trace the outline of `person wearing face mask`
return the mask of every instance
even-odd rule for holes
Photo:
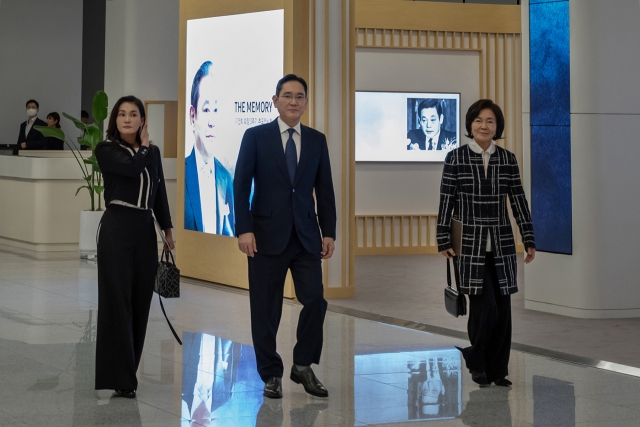
[[[141,359],[152,297],[158,260],[154,215],[166,238],[167,244],[164,249],[173,250],[172,224],[163,173],[160,150],[150,143],[146,125],[144,105],[138,98],[131,96],[119,98],[112,110],[107,131],[107,139],[96,146],[95,155],[104,178],[104,198],[107,208],[102,218],[98,232],[98,313],[96,351],[95,389],[115,390],[117,397],[135,398],[138,383],[136,373]]]
[[[47,123],[37,117],[39,109],[39,103],[35,100],[32,99],[26,102],[26,111],[28,119],[20,125],[20,131],[17,143],[18,149],[25,149],[29,150],[40,149],[44,149],[46,144],[46,140],[41,133],[34,128],[34,126],[47,126]]]
[[[190,119],[194,134],[195,142],[192,150],[185,160],[185,184],[184,229],[229,236],[235,236],[233,184],[233,176],[223,164],[223,159],[221,155],[222,142],[217,120],[217,91],[216,82],[212,73],[212,63],[208,60],[202,64],[194,77],[191,94]]]

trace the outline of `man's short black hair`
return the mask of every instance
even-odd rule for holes
[[[471,128],[473,121],[479,116],[481,111],[485,109],[490,109],[496,117],[496,135],[491,139],[497,140],[502,138],[502,134],[504,130],[504,117],[501,108],[490,99],[480,99],[470,106],[466,115],[465,125],[467,133],[466,136],[471,139],[473,139]]]
[[[85,110],[81,110],[81,118],[89,118],[89,115],[87,111]]]
[[[27,108],[30,103],[35,103],[37,107],[38,110],[39,108],[39,104],[36,100],[32,99],[31,99],[27,101],[25,106],[26,106]]]
[[[296,81],[300,83],[303,87],[304,88],[305,98],[308,94],[308,87],[306,82],[303,78],[298,76],[294,74],[289,74],[287,75],[286,75],[278,81],[276,88],[276,96],[279,96],[282,89],[282,86],[286,83],[290,81]]]
[[[422,110],[431,108],[435,108],[439,117],[443,115],[442,106],[440,100],[431,98],[432,99],[426,99],[421,102],[420,103],[418,107],[418,115],[420,118]]]
[[[200,94],[199,93],[200,84],[202,79],[210,74],[212,65],[212,61],[205,61],[199,68],[194,77],[192,85],[191,96],[191,105],[195,110],[197,116],[197,107],[199,99]]]

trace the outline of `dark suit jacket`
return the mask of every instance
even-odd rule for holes
[[[31,128],[28,135],[25,135],[25,133],[27,122],[23,122],[20,126],[20,131],[17,143],[19,149],[22,149],[20,145],[23,141],[27,143],[27,149],[44,149],[47,141],[42,134],[33,127],[36,126],[47,126],[46,122],[38,118],[36,118],[35,122]]]
[[[294,182],[290,181],[279,127],[277,119],[269,123],[250,128],[244,134],[237,162],[234,180],[236,219],[236,235],[240,235],[249,232],[254,232],[258,252],[267,255],[278,255],[284,251],[289,241],[294,225],[300,240],[308,252],[319,255],[322,250],[322,236],[336,238],[336,215],[335,200],[328,149],[325,135],[309,127],[301,125],[301,151]],[[250,207],[251,180],[255,181],[253,199]]]
[[[196,159],[195,146],[189,155],[185,160],[185,187],[184,218],[184,228],[187,230],[204,231],[203,224],[201,199],[200,198],[199,182]],[[229,215],[222,215],[218,206],[216,213],[216,234],[230,236],[234,236],[235,223],[234,214],[233,178],[227,170],[218,160],[214,158],[214,165],[216,185],[216,197],[222,194],[222,198],[229,206]]]
[[[428,149],[426,145],[427,138],[422,129],[415,129],[408,132],[407,137],[411,140],[409,145],[407,147],[409,150],[411,144],[418,144],[420,150],[426,150]],[[445,146],[446,140],[449,140],[451,142],[456,142],[456,136],[455,132],[447,131],[441,128],[437,145],[436,150],[442,150]]]

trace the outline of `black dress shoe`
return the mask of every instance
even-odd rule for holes
[[[268,398],[275,399],[279,399],[283,397],[282,388],[282,382],[281,378],[275,377],[270,377],[265,384],[263,391],[263,395]]]
[[[293,364],[291,372],[290,379],[297,384],[302,384],[306,392],[311,395],[318,397],[328,397],[328,392],[324,385],[319,381],[310,367],[300,370]]]
[[[512,386],[512,382],[505,378],[504,378],[494,381],[495,385],[500,386],[507,387]]]
[[[115,390],[115,397],[120,397],[132,399],[136,398],[136,391],[134,390]]]
[[[487,387],[491,384],[488,381],[486,374],[484,372],[470,371],[472,378],[473,381],[482,387]]]

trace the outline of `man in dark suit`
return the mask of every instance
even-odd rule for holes
[[[265,383],[264,396],[271,398],[282,398],[283,362],[276,350],[276,336],[281,317],[284,285],[287,269],[291,270],[297,298],[303,306],[299,319],[290,378],[297,383],[302,383],[307,393],[320,397],[328,397],[328,391],[317,378],[310,367],[312,363],[319,363],[323,341],[323,325],[327,304],[323,296],[321,261],[333,255],[336,232],[336,209],[326,135],[299,123],[308,103],[306,81],[290,73],[278,82],[273,102],[279,113],[279,118],[269,123],[248,129],[243,137],[235,171],[234,184],[236,215],[236,231],[240,250],[248,256],[252,337],[255,350],[258,373]],[[250,198],[252,179],[255,187],[251,207]]]
[[[17,143],[18,149],[25,149],[29,150],[40,149],[44,149],[47,141],[42,134],[33,127],[36,126],[47,126],[47,123],[37,117],[39,109],[39,103],[33,99],[26,102],[26,109],[28,120],[24,122],[20,125],[20,131]]]
[[[406,150],[442,150],[446,148],[453,148],[457,147],[457,142],[456,133],[442,129],[442,125],[444,118],[441,104],[439,99],[425,99],[418,106],[420,129],[409,130],[407,137],[410,141]]]
[[[212,62],[205,61],[201,66],[194,77],[191,94],[190,119],[194,134],[195,142],[191,153],[185,160],[185,183],[184,226],[186,230],[202,231],[222,235],[235,236],[235,228],[233,197],[233,177],[217,157],[218,145],[224,143],[215,139],[218,135],[216,127],[217,104],[215,82],[211,75]]]

